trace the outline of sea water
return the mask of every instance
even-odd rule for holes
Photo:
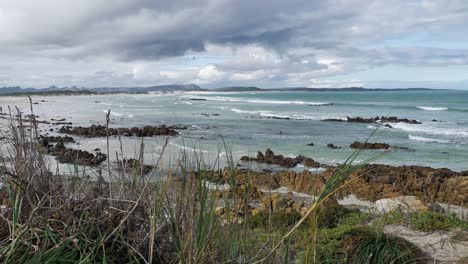
[[[129,127],[149,125],[185,125],[189,128],[181,131],[180,136],[170,138],[164,152],[171,157],[165,161],[175,163],[181,151],[190,152],[195,151],[204,162],[223,166],[227,156],[233,154],[235,162],[243,155],[255,156],[258,150],[272,149],[275,153],[293,157],[303,154],[320,162],[332,165],[343,161],[354,151],[348,147],[353,141],[364,141],[372,135],[368,142],[381,142],[404,148],[387,151],[375,162],[394,165],[417,165],[449,168],[455,170],[468,170],[468,91],[432,90],[421,91],[297,92],[195,92],[74,96],[33,96],[35,114],[39,115],[40,119],[65,118],[76,126],[88,126],[94,124],[105,124],[105,113],[111,109],[111,127]],[[418,120],[423,124],[391,123],[392,129],[377,123],[326,122],[321,120],[330,118],[341,119],[357,116],[367,118],[378,116],[392,116]],[[159,161],[166,137],[144,138],[145,159],[148,163]],[[78,144],[71,144],[70,147],[91,150],[98,148],[106,150],[106,138],[76,138]],[[134,137],[123,137],[124,158],[136,157],[142,140]],[[0,97],[0,105],[5,110],[8,105],[18,105],[26,114],[30,112],[27,97]],[[383,150],[364,150],[357,159],[361,161],[382,154]],[[121,153],[118,138],[111,138],[111,161]],[[342,147],[341,149],[331,149],[327,147],[329,143]],[[42,133],[49,133],[49,126],[43,126]]]

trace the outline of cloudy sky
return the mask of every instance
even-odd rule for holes
[[[0,0],[0,86],[46,87],[51,85],[96,87],[105,86],[137,86],[192,83],[208,88],[237,85],[249,85],[263,87],[337,87],[354,86],[377,87],[422,87],[468,89],[468,1],[462,0],[394,0],[326,0],[322,1],[300,0],[107,0]]]

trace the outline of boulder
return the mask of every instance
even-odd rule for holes
[[[377,200],[375,203],[375,207],[378,211],[383,213],[398,210],[408,213],[413,212],[424,212],[430,210],[420,199],[415,196],[401,196],[394,198],[389,198]]]

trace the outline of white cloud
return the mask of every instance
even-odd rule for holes
[[[0,85],[16,85],[42,87],[52,85],[107,86],[140,85],[192,82],[208,86],[239,85],[281,86],[285,85],[306,86],[331,78],[337,79],[350,74],[388,65],[448,67],[468,65],[468,48],[462,45],[468,41],[468,3],[462,0],[442,1],[397,1],[333,0],[317,1],[295,0],[271,0],[266,6],[264,1],[239,1],[183,0],[165,1],[143,0],[116,0],[111,2],[88,0],[75,1],[67,0],[18,0],[14,1],[0,0]],[[326,86],[334,82],[323,81]]]

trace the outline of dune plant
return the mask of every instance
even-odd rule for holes
[[[352,246],[350,257],[353,263],[359,264],[372,263],[380,264],[395,263],[425,263],[429,260],[424,257],[419,249],[413,244],[403,238],[384,233],[381,229],[358,228],[350,231],[346,234],[348,241]]]

